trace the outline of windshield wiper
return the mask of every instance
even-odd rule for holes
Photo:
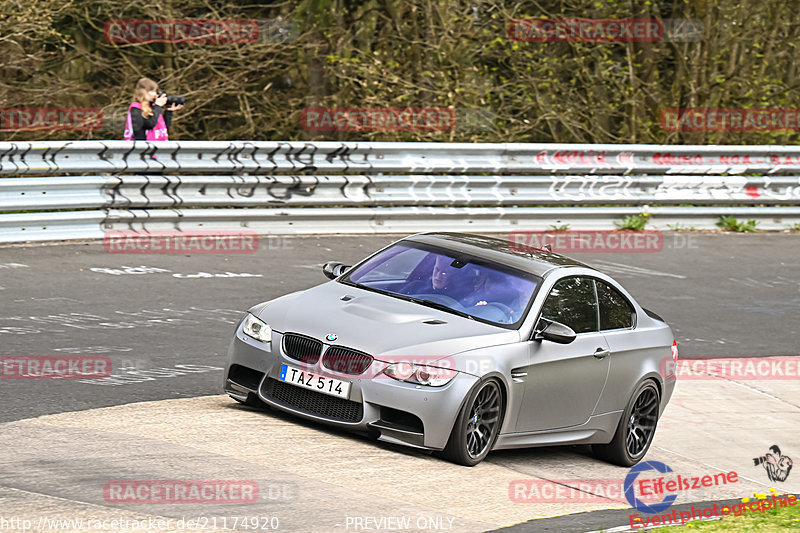
[[[436,302],[430,300],[413,297],[411,296],[401,295],[401,298],[417,303],[424,306],[433,308],[447,312],[453,313],[459,316],[474,320],[473,316],[465,312],[454,309],[446,305]]]

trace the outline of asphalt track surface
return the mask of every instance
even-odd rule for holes
[[[227,347],[237,322],[253,304],[327,281],[320,269],[325,260],[355,262],[398,236],[306,237],[263,237],[255,254],[207,255],[109,254],[99,242],[0,246],[0,356],[103,355],[111,360],[113,377],[105,381],[0,379],[0,443],[0,532],[5,518],[30,519],[35,527],[42,517],[72,519],[172,519],[168,527],[149,525],[140,531],[199,531],[178,519],[218,517],[231,530],[232,517],[278,519],[278,531],[397,531],[407,518],[412,531],[484,531],[516,524],[515,531],[564,530],[588,531],[627,524],[631,508],[622,497],[552,503],[516,502],[509,497],[509,484],[518,479],[571,480],[623,479],[628,470],[599,463],[582,447],[548,448],[495,452],[480,466],[467,470],[414,450],[370,441],[278,413],[244,408],[219,393]],[[664,317],[676,333],[682,357],[798,356],[800,325],[800,234],[749,234],[666,233],[662,252],[626,254],[569,254],[616,277],[643,305]],[[738,498],[772,487],[792,493],[800,489],[800,473],[774,484],[751,461],[777,443],[790,458],[800,456],[800,395],[793,380],[750,381],[704,380],[679,383],[647,459],[662,461],[688,476],[739,471],[738,484],[680,493],[677,503]],[[260,501],[251,505],[113,504],[104,499],[103,487],[112,480],[256,480]],[[524,521],[595,509],[615,509],[568,519]]]

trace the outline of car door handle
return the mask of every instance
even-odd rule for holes
[[[602,348],[598,348],[593,355],[594,355],[595,358],[600,359],[604,358],[609,355],[610,355],[610,351]]]

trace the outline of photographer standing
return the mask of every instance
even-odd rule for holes
[[[168,141],[168,130],[171,124],[173,111],[183,108],[183,104],[173,104],[164,111],[164,107],[168,100],[167,95],[163,93],[159,95],[157,83],[148,78],[140,78],[136,84],[133,97],[134,101],[129,107],[124,134],[124,140]]]

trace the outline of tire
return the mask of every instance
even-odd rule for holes
[[[656,429],[658,419],[660,400],[658,390],[653,380],[648,380],[639,385],[631,397],[618,425],[613,438],[609,444],[601,445],[592,445],[593,452],[596,457],[613,464],[626,467],[633,466],[644,458],[652,442]]]
[[[479,384],[470,394],[464,404],[457,418],[447,444],[441,454],[445,459],[466,466],[474,466],[484,460],[493,446],[498,436],[503,419],[504,403],[501,387],[496,380],[490,379]]]

